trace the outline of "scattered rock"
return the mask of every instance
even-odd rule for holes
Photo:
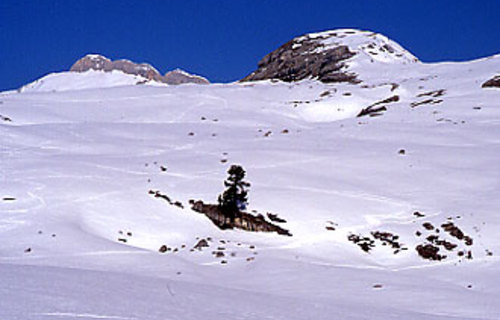
[[[267,213],[266,214],[269,219],[270,220],[277,223],[284,223],[288,222],[286,220],[281,218],[276,214],[270,213],[269,212]]]
[[[422,101],[416,102],[412,102],[410,105],[411,108],[414,108],[421,105],[430,104],[438,104],[443,102],[443,100],[441,99],[427,99]]]
[[[398,95],[395,95],[380,101],[376,102],[373,104],[361,110],[361,111],[357,116],[357,117],[361,117],[367,115],[372,116],[370,117],[381,115],[383,111],[385,111],[388,109],[384,106],[376,107],[382,104],[385,104],[397,102],[401,99]]]
[[[24,250],[25,253],[30,253],[32,250],[30,247]]]
[[[127,239],[123,238],[118,238],[117,240],[120,242],[127,243]]]
[[[163,194],[159,191],[149,190],[148,194],[152,195],[156,198],[160,198],[165,200],[166,201],[171,205],[176,206],[182,209],[184,208],[183,204],[179,201],[172,201],[170,197],[169,197],[165,194]]]
[[[425,228],[425,229],[431,231],[429,230],[434,230],[434,226],[429,222],[426,222],[421,225]]]
[[[417,97],[422,97],[426,96],[435,97],[439,97],[445,94],[446,90],[444,89],[438,89],[440,90],[431,91],[422,93],[417,95]]]
[[[374,247],[375,247],[375,242],[371,239],[368,237],[363,237],[360,235],[351,234],[348,236],[348,240],[358,245],[363,251],[368,252]]]
[[[439,252],[439,248],[431,244],[427,244],[423,245],[421,244],[416,247],[416,249],[419,255],[424,259],[439,261],[446,258],[446,256],[444,255],[440,255]]]
[[[398,154],[403,155],[405,155],[406,152],[405,149],[400,149],[398,152]]]
[[[420,217],[424,217],[426,216],[418,211],[415,211],[413,214],[414,216],[420,218]]]
[[[167,252],[168,248],[166,245],[162,245],[159,249],[158,251],[161,253],[163,253]]]
[[[216,258],[221,258],[225,256],[224,252],[220,251],[215,251],[214,254]]]
[[[389,232],[385,232],[375,231],[370,234],[376,239],[382,242],[383,245],[390,245],[392,249],[396,249],[393,254],[398,254],[401,250],[407,250],[407,248],[402,245],[398,240],[399,236]]]
[[[12,119],[6,116],[0,115],[0,120],[4,121],[5,122],[12,122]]]
[[[194,247],[194,249],[197,249],[201,251],[203,249],[201,248],[209,247],[209,245],[207,241],[208,240],[202,239],[200,240],[199,240],[197,244]]]

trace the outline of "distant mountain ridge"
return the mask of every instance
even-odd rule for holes
[[[116,60],[112,60],[104,56],[97,54],[88,54],[74,63],[70,69],[70,72],[85,72],[90,70],[110,72],[111,71],[120,71],[127,74],[140,76],[146,79],[168,84],[180,84],[187,83],[206,84],[210,83],[207,79],[201,76],[188,73],[180,69],[167,72],[163,77],[159,71],[149,64],[145,63],[136,63],[132,61],[124,59]]]

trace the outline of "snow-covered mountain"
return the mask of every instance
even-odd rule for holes
[[[201,76],[191,74],[180,69],[176,69],[168,72],[162,76],[159,71],[149,64],[143,63],[135,63],[129,60],[123,59],[113,61],[101,55],[95,54],[89,54],[75,62],[68,72],[52,73],[20,88],[19,91],[24,92],[39,92],[81,90],[96,88],[104,88],[120,86],[137,85],[146,85],[161,86],[166,84],[171,85],[175,85],[188,83],[203,84],[209,84],[208,80]]]
[[[264,319],[499,319],[500,263],[500,197],[500,89],[495,83],[500,71],[500,55],[463,63],[423,63],[392,40],[376,33],[353,30],[335,30],[297,37],[264,58],[253,73],[238,83],[199,86],[135,85],[148,77],[116,71],[91,70],[54,75],[43,83],[49,89],[0,93],[0,243],[0,318],[5,319]],[[206,216],[191,209],[192,202],[216,203],[231,163],[243,165],[250,183],[248,213],[289,231],[293,236],[236,229],[219,230]],[[123,82],[118,86],[97,85],[98,81],[117,75]],[[82,79],[82,84],[68,89],[69,76]]]

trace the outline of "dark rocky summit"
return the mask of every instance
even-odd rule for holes
[[[240,81],[278,80],[290,82],[306,79],[318,80],[324,83],[346,83],[357,84],[362,82],[362,71],[357,67],[361,65],[369,66],[373,64],[406,64],[419,63],[418,59],[395,42],[380,34],[374,32],[351,29],[339,29],[306,34],[291,40],[261,59],[256,70]],[[394,83],[386,83],[392,85],[391,91],[395,90],[399,85]]]
[[[114,70],[120,71],[128,74],[137,75],[149,80],[170,84],[194,83],[201,84],[207,84],[210,82],[201,76],[193,75],[179,69],[168,72],[163,76],[151,65],[144,63],[135,63],[131,61],[123,59],[113,61],[101,55],[89,54],[77,61],[70,69],[71,72],[84,72],[90,70],[110,72]]]
[[[482,85],[483,88],[500,88],[500,75],[497,75],[495,76],[484,83]]]
[[[340,82],[358,83],[362,81],[357,79],[357,75],[346,71],[343,61],[352,57],[356,54],[350,51],[348,46],[344,45],[340,45],[332,48],[324,48],[324,45],[316,38],[310,38],[308,35],[291,40],[279,48],[265,56],[258,64],[258,69],[240,81],[252,81],[272,79],[278,79],[287,82],[297,81],[309,78],[315,78],[325,83]]]

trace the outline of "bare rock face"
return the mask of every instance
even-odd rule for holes
[[[163,78],[166,83],[173,84],[193,83],[202,84],[209,84],[209,82],[206,78],[188,73],[180,69],[176,69],[166,73]]]
[[[205,215],[221,230],[238,228],[237,229],[254,232],[275,232],[281,235],[292,236],[292,234],[287,230],[283,228],[265,220],[264,216],[260,215],[255,216],[245,212],[239,212],[236,218],[232,220],[222,212],[217,205],[209,204],[205,204],[201,201],[195,201],[191,200],[192,210]]]
[[[482,85],[483,88],[500,88],[500,75],[496,75],[498,76],[495,76],[484,83]]]
[[[93,54],[89,54],[77,61],[70,69],[71,72],[85,72],[89,70],[102,71],[109,72],[115,70],[123,72],[127,74],[142,76],[143,78],[169,84],[176,84],[189,83],[206,84],[210,83],[207,79],[200,76],[190,74],[179,69],[169,72],[162,76],[159,71],[149,64],[143,63],[135,63],[129,60],[123,59],[113,61],[101,55]]]
[[[306,36],[300,38],[291,40],[276,50],[265,56],[258,64],[258,69],[243,79],[241,81],[251,81],[271,79],[278,79],[287,82],[297,81],[309,78],[316,78],[321,81],[326,83],[335,82],[342,82],[359,83],[356,74],[347,72],[343,70],[344,64],[341,62],[352,57],[356,54],[351,52],[348,47],[343,45],[322,50],[323,45],[319,42]]]
[[[267,55],[258,63],[258,69],[240,81],[252,81],[276,79],[288,82],[299,81],[305,79],[314,79],[325,83],[344,82],[355,84],[362,82],[357,66],[367,66],[373,64],[406,64],[419,63],[418,59],[395,42],[380,34],[374,32],[351,29],[341,29],[308,34],[293,39]]]

